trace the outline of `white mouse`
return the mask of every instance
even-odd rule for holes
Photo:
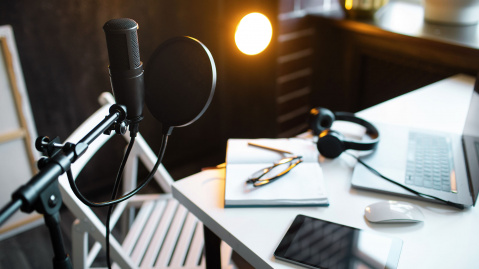
[[[365,218],[371,222],[382,223],[395,223],[416,222],[420,222],[424,221],[424,216],[418,207],[412,204],[407,202],[391,201],[384,201],[380,202],[374,203],[365,208]]]

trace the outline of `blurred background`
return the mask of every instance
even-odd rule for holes
[[[216,62],[218,78],[214,100],[204,116],[192,125],[184,128],[176,128],[169,142],[164,163],[169,170],[186,164],[212,158],[210,165],[223,162],[226,139],[233,137],[288,137],[307,130],[306,119],[310,107],[321,105],[336,110],[356,111],[459,72],[475,75],[479,64],[469,56],[477,56],[477,49],[446,42],[442,44],[423,38],[415,38],[369,29],[364,25],[341,19],[345,14],[333,8],[339,2],[330,0],[256,0],[234,1],[210,0],[200,1],[76,1],[48,0],[44,1],[4,0],[0,4],[0,25],[9,24],[13,29],[38,134],[64,139],[84,120],[99,107],[97,98],[102,91],[111,91],[108,70],[108,57],[103,26],[109,19],[124,17],[134,19],[139,25],[138,33],[141,59],[145,64],[157,46],[169,38],[185,35],[197,38],[209,48]],[[273,40],[261,54],[247,55],[240,52],[234,42],[234,31],[241,18],[251,12],[261,12],[269,18],[273,26]],[[103,178],[101,173],[115,170],[124,148],[112,145],[106,154],[107,159],[112,159],[111,164],[97,164],[107,169],[98,169],[94,163],[88,169],[92,182],[98,182],[94,177]],[[145,119],[139,130],[155,151],[159,148],[160,126],[145,109]],[[423,36],[429,25],[419,22],[421,29],[412,24],[419,2],[413,0],[410,8],[400,10],[403,17],[409,16],[409,21],[402,20],[402,28],[412,28],[416,36]],[[474,43],[474,29],[454,26],[455,35],[472,33]],[[383,18],[369,19],[369,24],[385,23]],[[187,176],[191,171],[179,171],[175,179]],[[395,16],[390,16],[389,23],[401,26]],[[441,35],[448,37],[443,28]]]
[[[216,92],[212,104],[202,118],[190,126],[174,129],[163,163],[175,180],[200,171],[202,167],[215,165],[224,162],[227,138],[291,137],[307,130],[307,114],[312,107],[323,106],[332,110],[357,111],[457,73],[476,75],[479,68],[479,37],[477,25],[447,25],[424,22],[422,6],[420,0],[402,0],[390,1],[380,10],[364,18],[350,18],[340,6],[345,1],[327,0],[214,0],[192,1],[183,0],[167,1],[150,0],[136,1],[114,0],[95,1],[91,0],[45,0],[39,1],[17,0],[1,0],[0,5],[0,25],[12,25],[38,135],[57,136],[63,141],[89,116],[99,107],[97,99],[102,92],[111,90],[108,69],[108,54],[102,25],[110,19],[124,17],[134,19],[139,25],[138,35],[141,59],[145,64],[158,45],[172,37],[186,35],[200,40],[212,53],[218,72]],[[96,196],[92,189],[109,192],[124,150],[123,143],[110,142],[86,168],[78,183],[81,190],[91,196]],[[272,39],[267,48],[257,55],[247,55],[239,51],[234,42],[234,32],[241,18],[250,12],[260,12],[268,17],[273,27]],[[140,126],[140,131],[155,152],[159,149],[161,127],[145,108],[145,119]]]

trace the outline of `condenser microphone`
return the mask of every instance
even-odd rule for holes
[[[108,20],[103,27],[106,37],[107,46],[110,65],[109,70],[112,89],[117,104],[126,106],[127,114],[127,119],[130,124],[130,132],[133,124],[137,128],[138,124],[143,118],[142,114],[144,101],[144,88],[143,65],[140,59],[137,30],[139,25],[133,20],[126,18]]]
[[[181,127],[189,125],[201,117],[208,107],[212,100],[216,85],[216,67],[212,56],[208,49],[199,41],[190,37],[183,36],[170,39],[161,44],[153,53],[145,67],[145,83],[146,105],[153,116],[162,123],[162,128],[164,133],[170,133],[173,127]]]

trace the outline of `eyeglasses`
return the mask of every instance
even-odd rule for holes
[[[254,187],[262,186],[272,182],[286,174],[290,171],[296,166],[303,161],[301,156],[293,156],[284,158],[270,166],[260,170],[254,173],[250,176],[246,182],[248,184],[253,184]]]

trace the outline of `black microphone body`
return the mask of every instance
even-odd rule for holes
[[[103,27],[106,37],[109,60],[110,61],[109,70],[112,89],[117,104],[126,106],[127,114],[127,119],[136,126],[143,118],[142,114],[144,102],[144,88],[143,65],[140,59],[137,30],[139,25],[133,20],[126,18],[113,19],[105,23]]]

